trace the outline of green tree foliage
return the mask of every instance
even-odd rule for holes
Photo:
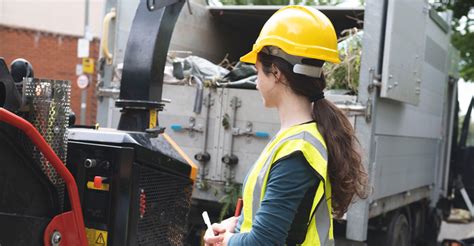
[[[462,78],[467,81],[473,82],[474,80],[474,19],[474,0],[451,0],[446,7],[453,11],[453,23],[454,21],[453,30],[452,41],[454,46],[460,51],[463,61],[461,65],[461,69],[460,73]],[[460,20],[466,20],[465,22]]]
[[[330,89],[337,89],[348,90],[352,94],[357,94],[358,84],[359,86],[360,65],[362,50],[362,33],[356,28],[343,30],[338,46],[341,63],[337,64],[331,63],[325,63],[323,68],[326,76],[327,88]]]

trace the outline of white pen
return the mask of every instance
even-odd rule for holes
[[[204,211],[202,214],[203,219],[208,228],[208,229],[212,231],[212,228],[209,216],[208,215],[207,211]]]

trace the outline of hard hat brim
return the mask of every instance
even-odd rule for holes
[[[255,64],[257,60],[258,52],[260,52],[260,49],[254,49],[252,50],[246,54],[244,56],[240,57],[240,61],[245,63],[254,64]],[[337,55],[337,53],[334,55],[337,57],[331,56],[325,56],[309,57],[304,54],[300,55],[295,55],[298,56],[305,57],[322,60],[336,64],[339,64],[341,61]]]
[[[240,61],[246,63],[255,64],[257,60],[257,53],[259,53],[255,50],[253,50],[248,53],[241,57],[240,56]]]

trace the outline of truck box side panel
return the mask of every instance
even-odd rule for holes
[[[417,188],[434,183],[434,169],[433,165],[436,161],[437,157],[433,154],[437,152],[438,144],[438,140],[432,139],[407,137],[387,136],[380,135],[376,137],[376,158],[374,172],[375,172],[374,191],[373,198],[374,200]]]

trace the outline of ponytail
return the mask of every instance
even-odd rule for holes
[[[328,154],[328,174],[332,187],[332,207],[335,218],[341,218],[347,210],[355,195],[360,198],[366,198],[367,175],[364,169],[358,149],[358,142],[353,128],[349,121],[343,112],[332,103],[325,99],[317,100],[313,105],[313,118],[317,123],[318,129],[322,134],[327,146]]]

